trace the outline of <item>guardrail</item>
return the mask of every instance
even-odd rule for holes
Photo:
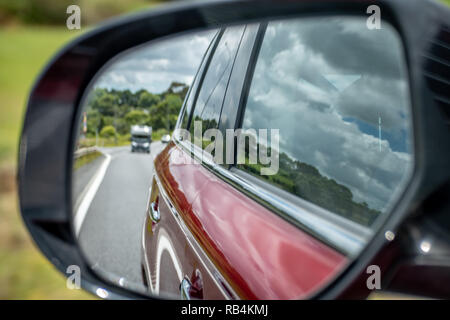
[[[96,146],[91,147],[81,148],[74,152],[74,159],[77,159],[83,156],[87,155],[96,151],[98,151]]]

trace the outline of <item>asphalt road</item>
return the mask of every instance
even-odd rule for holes
[[[131,153],[130,147],[100,148],[100,152],[110,156],[110,161],[102,180],[88,208],[80,227],[78,237],[81,247],[94,270],[98,270],[116,280],[126,284],[130,283],[142,284],[140,264],[141,264],[141,235],[147,201],[148,192],[151,182],[153,171],[153,159],[165,146],[158,141],[151,144],[151,153]],[[80,203],[87,192],[82,188],[89,189],[89,180],[85,177],[92,177],[94,170],[95,172],[109,156],[101,157],[77,170],[74,175],[74,188],[76,203]]]

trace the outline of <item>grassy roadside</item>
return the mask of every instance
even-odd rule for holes
[[[33,84],[35,79],[44,66],[61,46],[80,33],[76,31],[69,31],[65,28],[45,27],[11,27],[0,28],[0,161],[5,162],[14,162],[17,154],[18,140],[19,133],[22,123],[22,118],[25,108],[27,96]]]
[[[111,138],[103,138],[99,137],[96,142],[96,138],[86,138],[78,140],[78,143],[79,147],[91,147],[96,145],[100,147],[116,147],[130,145],[131,141],[130,140],[130,135],[125,135],[127,136],[118,136],[117,139]]]
[[[22,118],[25,110],[26,98],[38,73],[60,46],[81,33],[61,28],[11,26],[0,28],[0,203],[0,299],[91,299],[93,296],[81,290],[70,290],[66,288],[66,280],[42,255],[35,247],[25,229],[19,213],[15,181],[16,161],[19,135],[22,124]]]
[[[26,26],[0,26],[0,299],[87,299],[94,297],[84,292],[76,290],[68,290],[65,285],[65,279],[41,254],[35,247],[27,233],[20,218],[15,181],[16,161],[18,146],[18,140],[27,96],[36,77],[45,64],[56,51],[66,42],[81,33],[76,31],[69,31],[65,28]],[[450,5],[450,0],[441,0],[446,4]],[[162,134],[158,134],[154,141],[158,140]]]
[[[73,167],[74,170],[76,170],[85,165],[93,161],[98,158],[101,154],[100,152],[96,151],[93,152],[88,154],[80,157],[75,160]]]

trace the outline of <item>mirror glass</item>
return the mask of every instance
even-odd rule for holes
[[[326,16],[244,24],[182,35],[141,45],[115,57],[95,77],[84,96],[73,163],[73,226],[81,248],[92,269],[108,281],[135,291],[172,298],[195,299],[278,299],[307,298],[322,288],[360,253],[383,223],[405,189],[413,167],[413,142],[408,77],[401,37],[388,22],[383,21],[381,29],[368,29],[365,16]]]

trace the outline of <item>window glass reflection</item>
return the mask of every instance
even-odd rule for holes
[[[193,120],[202,122],[202,135],[208,128],[217,128],[221,112],[225,91],[227,87],[229,77],[233,66],[233,62],[245,27],[242,26],[231,27],[226,29],[219,42],[213,56],[201,86],[196,103],[194,111]],[[191,136],[194,136],[194,124],[190,125]],[[202,145],[208,145],[208,141],[204,141]]]
[[[376,218],[387,209],[396,193],[402,186],[412,166],[409,99],[408,84],[400,39],[393,29],[385,22],[382,30],[368,30],[364,19],[347,17],[331,19],[304,19],[292,21],[274,22],[268,24],[256,64],[242,125],[243,129],[280,129],[279,155],[280,159],[278,174],[270,176],[258,176],[289,192],[329,210],[366,226],[372,225]],[[238,167],[252,173],[259,173],[258,165],[245,164]]]

